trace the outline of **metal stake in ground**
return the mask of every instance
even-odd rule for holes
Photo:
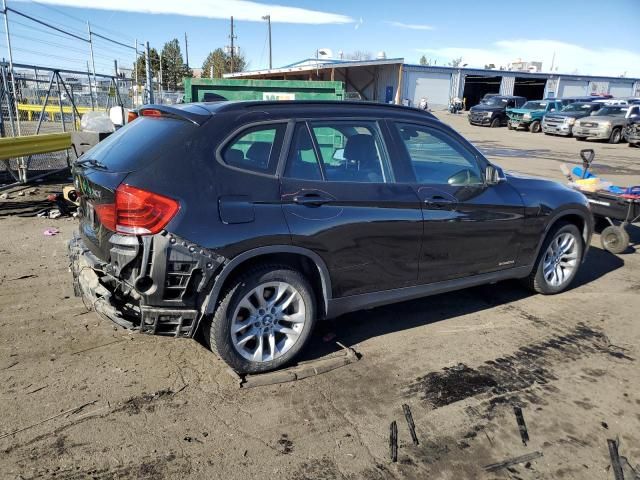
[[[397,462],[397,453],[398,449],[397,440],[397,425],[396,421],[393,421],[390,426],[390,441],[389,439],[390,450],[391,462]]]
[[[613,471],[615,480],[624,480],[624,475],[620,461],[618,449],[618,443],[614,440],[608,438],[607,442]]]
[[[523,444],[526,446],[528,441],[529,441],[529,437],[522,410],[520,407],[514,406],[514,411]]]
[[[407,404],[403,404],[402,406],[412,439],[414,445],[420,445],[415,430],[415,426],[410,408]]]

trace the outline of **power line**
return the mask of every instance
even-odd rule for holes
[[[6,10],[28,19],[32,21],[67,35],[88,43],[89,40],[80,36],[63,30],[46,22],[40,20],[29,15],[25,14],[10,7],[7,7]]]

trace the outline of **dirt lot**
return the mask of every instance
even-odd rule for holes
[[[315,359],[338,347],[321,339],[329,331],[362,354],[360,361],[325,374],[292,383],[241,390],[221,361],[194,341],[143,336],[117,328],[88,310],[73,294],[66,260],[66,243],[76,224],[70,219],[46,220],[15,215],[36,211],[50,186],[41,186],[38,195],[0,200],[0,385],[0,478],[112,479],[135,478],[242,479],[264,477],[325,480],[406,478],[427,479],[613,479],[606,439],[620,439],[620,452],[634,466],[640,463],[640,323],[640,258],[633,248],[618,257],[600,250],[597,236],[573,289],[555,297],[532,296],[511,281],[352,314],[321,326],[305,359]],[[580,144],[574,140],[469,126],[463,117],[441,115],[503,167],[560,179],[559,162],[577,163]],[[621,145],[596,144],[598,171],[618,183],[640,184],[640,150]],[[484,466],[535,451],[542,457],[489,473]],[[389,424],[397,420],[399,444],[398,463],[389,461]],[[414,447],[401,407],[410,405],[420,443]],[[523,445],[513,408],[521,407],[530,439]],[[61,234],[47,238],[42,232],[49,227],[57,227]],[[634,229],[631,241],[640,242],[640,229]]]

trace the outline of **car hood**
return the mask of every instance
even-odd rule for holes
[[[613,123],[625,123],[625,118],[623,117],[605,116],[591,116],[583,118],[583,120],[587,120],[594,123],[608,122]]]
[[[547,116],[573,118],[581,118],[589,115],[581,112],[554,112],[552,113],[547,114]]]
[[[506,109],[503,107],[490,106],[482,105],[477,105],[470,108],[471,113],[472,112],[491,112],[502,111]]]
[[[530,113],[534,113],[534,112],[538,113],[542,113],[545,111],[543,110],[539,110],[519,108],[511,108],[506,110],[508,111],[506,112],[513,113],[521,114]]]

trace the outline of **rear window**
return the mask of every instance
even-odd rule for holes
[[[187,121],[170,118],[156,118],[140,117],[116,131],[87,152],[82,158],[96,160],[105,166],[107,170],[115,172],[132,171],[139,169],[145,164],[171,151],[173,147],[180,147],[184,149],[185,138],[194,133],[198,127]]]

